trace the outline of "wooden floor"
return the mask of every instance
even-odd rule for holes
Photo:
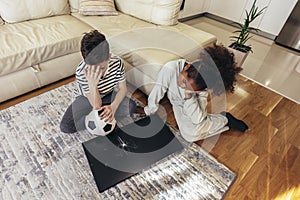
[[[224,199],[236,200],[253,199],[253,200],[276,199],[300,199],[300,105],[293,102],[243,77],[239,76],[235,94],[226,94],[227,104],[227,110],[237,117],[242,119],[248,124],[250,128],[248,132],[244,133],[233,131],[228,131],[217,136],[196,143],[211,153],[215,158],[235,172],[237,174],[237,178],[226,195]],[[0,109],[4,109],[10,106],[67,83],[73,81],[75,77],[72,77],[30,93],[18,98],[0,104]],[[170,104],[166,98],[162,100],[162,104],[167,110],[167,119],[171,124],[176,125]],[[146,96],[137,90],[133,95],[144,103],[147,101]]]

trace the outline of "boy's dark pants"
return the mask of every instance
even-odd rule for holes
[[[93,109],[87,97],[83,96],[78,96],[74,101],[67,109],[61,121],[60,126],[61,131],[65,133],[73,133],[82,130],[86,129],[85,124],[85,118],[92,110]],[[128,116],[133,113],[134,113],[136,109],[136,105],[134,101],[125,96],[123,100],[120,104],[115,114],[115,117],[117,121],[121,118],[124,117]],[[115,92],[111,92],[103,97],[102,100],[102,105],[109,105],[114,99],[116,94]]]

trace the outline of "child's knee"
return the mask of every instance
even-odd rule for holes
[[[63,119],[60,124],[60,128],[61,132],[66,133],[73,133],[77,132],[74,122],[73,123],[69,122],[67,122],[67,121]]]

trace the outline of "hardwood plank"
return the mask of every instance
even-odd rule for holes
[[[243,107],[241,106],[251,105],[252,108],[257,111],[260,112],[266,116],[268,116],[270,113],[274,108],[283,98],[283,97],[278,94],[275,93],[249,80],[245,81],[247,80],[240,81],[240,79],[238,79],[238,84],[237,88],[242,88],[236,90],[241,90],[246,91],[251,95],[244,96],[242,101],[239,106]]]
[[[281,110],[288,111],[286,112],[293,116],[297,118],[299,118],[300,114],[300,104],[295,103],[288,99],[284,98],[283,98],[274,110],[277,109],[277,110]]]
[[[284,155],[284,158],[280,164],[279,162],[279,167],[284,173],[285,180],[288,182],[288,187],[300,187],[299,179],[300,175],[300,149],[297,148],[293,146],[291,146],[288,150],[288,152]]]
[[[246,196],[250,199],[269,199],[268,197],[270,192],[269,185],[271,175],[269,173],[268,157],[269,156],[265,155],[263,157],[259,157],[255,163],[253,164],[251,168],[246,175],[239,183],[243,188],[248,188],[246,189],[248,190],[243,192],[244,196]]]
[[[291,144],[299,149],[300,149],[300,133],[299,135],[300,131],[300,124],[295,130],[293,134],[292,135],[288,140]]]

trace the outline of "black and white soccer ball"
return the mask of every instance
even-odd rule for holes
[[[85,118],[85,122],[86,128],[90,133],[95,135],[104,136],[112,132],[114,129],[116,125],[116,121],[114,118],[112,122],[106,122],[103,120],[101,120],[99,116],[101,112],[100,110],[92,110]]]

